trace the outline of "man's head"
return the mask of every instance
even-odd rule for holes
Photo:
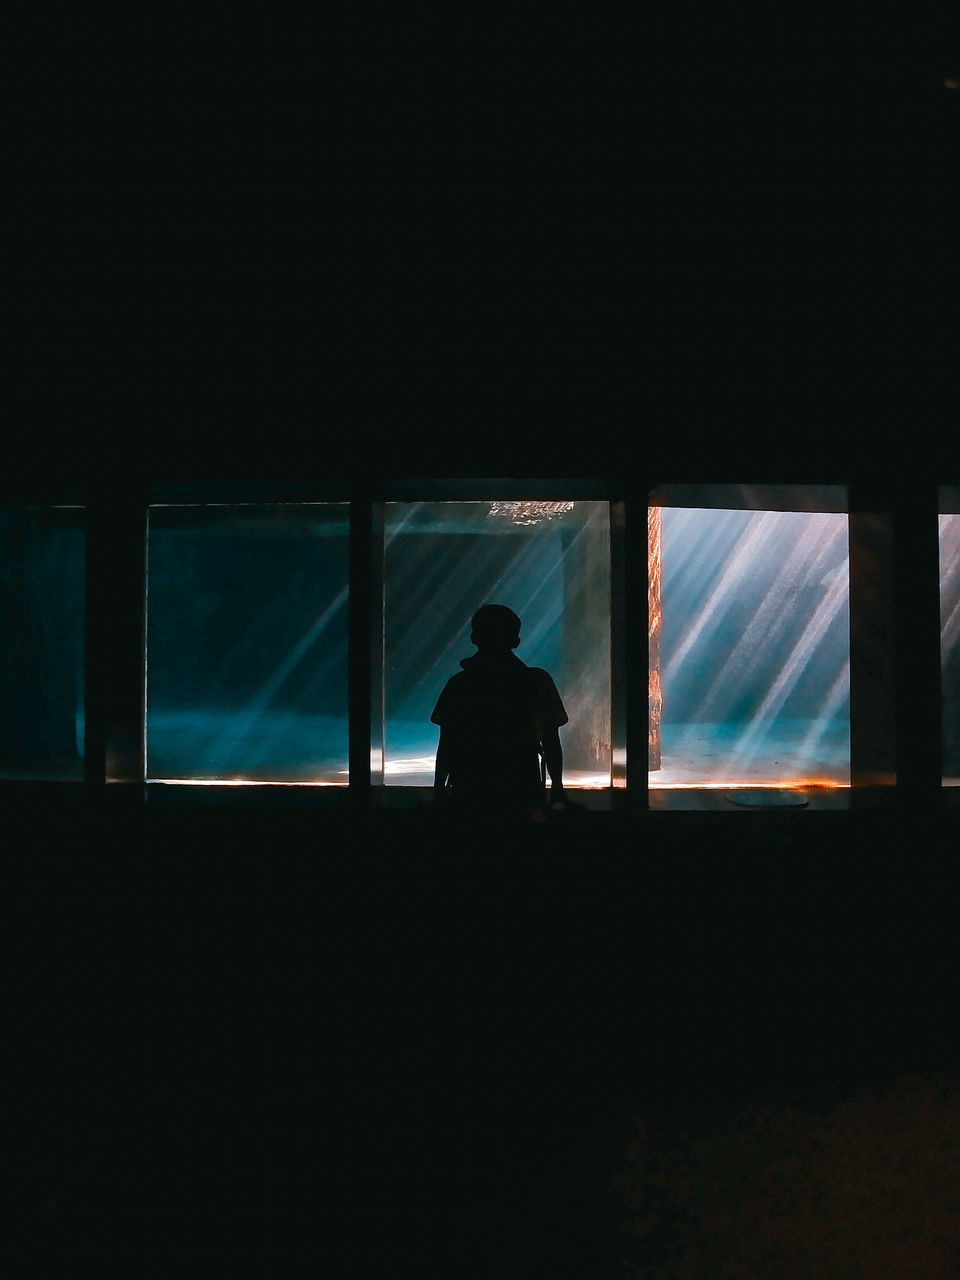
[[[474,613],[472,620],[471,640],[481,651],[508,651],[517,647],[520,643],[519,634],[521,626],[521,620],[513,611],[502,605],[491,604],[483,606]]]

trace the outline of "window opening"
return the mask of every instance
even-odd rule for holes
[[[443,685],[475,651],[469,640],[473,611],[485,603],[505,604],[521,617],[521,642],[515,654],[527,665],[545,668],[554,678],[570,719],[561,730],[565,784],[571,788],[605,788],[611,786],[611,629],[609,504],[603,501],[388,502],[385,509],[384,684],[384,777],[386,785],[432,786],[439,730],[429,720]]]
[[[0,508],[0,721],[0,778],[7,780],[82,781],[83,775],[85,720],[84,682],[86,529],[84,508],[64,506]]]
[[[202,784],[304,783],[343,786],[348,782],[348,668],[349,508],[347,503],[295,503],[291,504],[155,505],[148,512],[145,726],[147,780]]]
[[[960,513],[960,490],[943,487],[940,491],[939,539],[940,567],[942,738],[943,755],[942,778],[943,786],[960,787]]]
[[[649,783],[652,789],[847,787],[850,781],[850,679],[848,534],[846,515],[834,512],[663,507],[649,511],[650,729]]]

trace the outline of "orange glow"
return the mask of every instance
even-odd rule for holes
[[[766,788],[777,790],[805,790],[812,789],[831,790],[850,789],[850,784],[823,779],[804,779],[787,782],[772,780],[737,779],[724,781],[677,782],[651,785],[651,790],[734,790],[739,789],[758,790]],[[152,785],[236,787],[243,786],[287,787],[347,787],[347,781],[281,781],[241,779],[150,778],[146,782]],[[604,775],[586,776],[581,779],[574,778],[564,782],[568,790],[611,790],[611,785]],[[612,785],[615,790],[625,788],[625,780],[617,780]],[[418,784],[425,788],[427,784]]]
[[[795,779],[790,781],[739,779],[721,781],[717,780],[652,784],[650,789],[659,790],[678,790],[682,789],[699,790],[732,790],[741,789],[754,790],[769,789],[782,791],[816,789],[828,790],[849,789],[851,784],[828,779],[813,778],[809,779]]]

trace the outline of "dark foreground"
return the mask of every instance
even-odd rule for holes
[[[15,1069],[8,1100],[16,1124],[17,1228],[5,1240],[7,1274],[174,1276],[326,1276],[569,1277],[712,1275],[737,1249],[708,1220],[730,1218],[703,1189],[704,1167],[721,1188],[736,1166],[740,1198],[768,1196],[749,1167],[800,1180],[824,1142],[797,1134],[808,1116],[839,1115],[901,1081],[938,1080],[936,1098],[908,1083],[906,1107],[952,1107],[960,1071],[955,1034],[955,820],[917,821],[874,813],[587,815],[517,833],[448,827],[417,811],[353,818],[320,809],[246,804],[39,804],[19,794],[7,803],[6,886],[13,941],[5,1041]],[[784,1185],[783,1221],[803,1224],[770,1275],[809,1275],[819,1193]],[[950,1155],[924,1165],[923,1186],[932,1206],[954,1176]],[[898,1161],[896,1127],[878,1160]],[[779,1146],[800,1153],[784,1174]],[[842,1141],[860,1143],[854,1121]],[[767,1133],[763,1155],[750,1134]]]

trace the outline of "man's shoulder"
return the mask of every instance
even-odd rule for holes
[[[568,718],[555,682],[549,672],[542,668],[529,667],[527,671],[533,691],[536,705],[545,722],[559,727],[566,723]]]
[[[469,682],[469,677],[465,671],[460,671],[449,677],[444,686],[444,692],[461,687]]]
[[[544,691],[548,693],[557,689],[553,678],[547,670],[539,667],[529,666],[517,660],[515,669],[515,674],[523,681],[534,688],[537,693]]]
[[[462,699],[463,692],[467,683],[465,673],[461,671],[453,675],[447,680],[442,689],[431,717],[431,721],[436,724],[440,724],[442,719],[449,719],[452,713]]]

